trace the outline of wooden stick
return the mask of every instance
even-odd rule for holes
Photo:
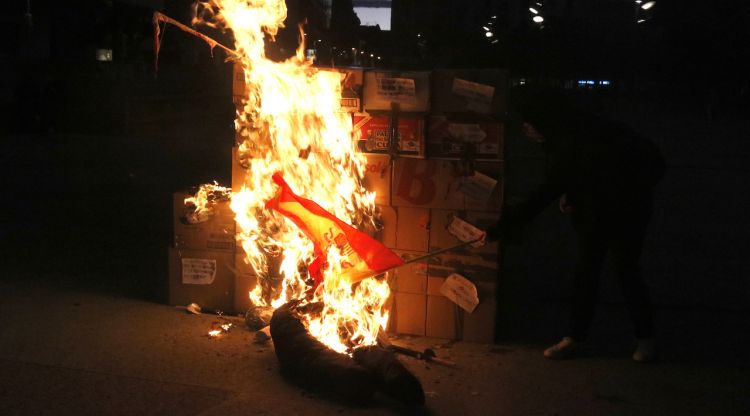
[[[445,252],[454,250],[481,241],[481,238],[469,241],[451,247],[440,249],[436,251],[425,254],[425,255],[410,259],[402,264],[393,268],[394,269],[411,263],[418,262],[423,260]]]
[[[159,30],[158,28],[159,22],[164,22],[176,26],[182,30],[195,36],[203,40],[208,43],[211,49],[218,46],[232,55],[238,58],[242,56],[236,51],[227,47],[215,40],[180,22],[157,11],[158,12],[154,12],[152,21],[155,27],[156,50],[157,56],[159,51],[158,40]]]

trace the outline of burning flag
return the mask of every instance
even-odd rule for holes
[[[266,207],[276,210],[294,222],[314,244],[316,258],[310,266],[310,272],[313,277],[316,286],[323,281],[322,270],[330,248],[335,247],[340,255],[341,275],[351,284],[403,264],[403,260],[397,255],[377,241],[326,211],[313,201],[301,197],[295,194],[284,180],[280,173],[275,173],[272,178],[276,184],[280,186],[280,191],[275,197],[267,202]]]

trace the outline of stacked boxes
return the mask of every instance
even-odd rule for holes
[[[476,162],[475,172],[461,171],[462,163],[456,160],[412,159],[404,158],[395,161],[391,171],[391,206],[381,206],[383,229],[378,236],[385,245],[394,249],[405,261],[434,251],[458,245],[462,242],[447,230],[454,218],[459,218],[481,229],[487,229],[498,221],[502,198],[502,162]],[[392,280],[393,299],[389,329],[393,332],[478,342],[493,342],[496,313],[495,294],[499,260],[499,248],[497,242],[478,248],[466,248],[455,250],[397,269]],[[465,312],[441,293],[441,287],[446,278],[453,272],[465,277],[476,286],[480,303],[472,313]],[[486,196],[480,201],[473,192],[466,192],[467,182],[477,174],[490,178],[494,186],[485,189]]]
[[[364,153],[387,154],[391,151],[391,125],[393,121],[390,117],[365,114],[355,114],[353,118],[355,135],[358,134],[357,144],[359,151]],[[417,157],[424,157],[425,151],[424,119],[422,117],[401,115],[397,120],[397,142],[395,150],[399,155]]]
[[[215,204],[212,214],[205,221],[197,222],[191,221],[190,208],[183,203],[188,194],[179,191],[173,195],[173,225],[174,235],[173,246],[169,248],[169,293],[168,298],[171,305],[185,305],[196,303],[206,310],[229,312],[233,311],[234,275],[232,271],[236,249],[234,216],[226,201]]]
[[[367,158],[364,176],[364,188],[375,193],[382,224],[375,237],[406,260],[461,243],[446,228],[455,217],[485,229],[497,222],[502,204],[504,168],[504,125],[507,73],[501,70],[446,70],[407,72],[369,71],[353,68],[336,69],[343,74],[341,110],[351,113],[358,148]],[[412,263],[396,270],[390,276],[392,287],[389,330],[398,333],[480,342],[493,342],[496,310],[495,296],[500,247],[495,243],[477,249],[464,248]],[[207,309],[242,312],[249,306],[248,293],[257,281],[240,245],[235,243],[233,216],[228,207],[218,207],[215,217],[205,223],[187,224],[180,221],[184,195],[175,196],[175,244],[170,250],[170,303],[182,305],[195,302]],[[470,314],[443,295],[441,288],[450,274],[458,274],[470,280],[477,289],[479,304]],[[237,192],[243,185],[247,166],[241,162],[236,146],[232,153],[232,189]],[[233,80],[233,101],[239,109],[247,93],[243,70],[235,64]],[[237,132],[238,141],[252,132]],[[392,147],[390,138],[395,135],[396,142]]]
[[[359,134],[358,148],[367,155],[368,163],[365,175],[365,186],[376,193],[384,228],[375,237],[406,260],[462,243],[446,229],[454,218],[459,218],[481,229],[487,229],[499,219],[503,193],[504,159],[504,131],[503,116],[505,111],[507,72],[500,70],[438,70],[431,73],[423,72],[401,73],[374,71],[364,74],[363,114],[353,115],[354,134]],[[396,269],[392,275],[392,297],[389,330],[393,332],[476,342],[493,342],[496,307],[495,294],[499,263],[499,246],[495,243],[477,249],[464,247]],[[441,288],[447,277],[455,273],[469,279],[477,289],[479,304],[470,314],[442,294]],[[390,141],[396,126],[398,144],[392,147]]]

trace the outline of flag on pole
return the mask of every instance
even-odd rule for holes
[[[314,244],[316,259],[308,266],[317,286],[323,279],[321,269],[326,260],[327,253],[331,245],[335,245],[338,249],[342,258],[341,264],[343,276],[353,283],[403,264],[403,260],[389,249],[377,241],[326,211],[315,202],[301,197],[295,194],[284,180],[280,173],[273,174],[273,181],[280,187],[279,193],[266,203],[266,207],[276,210],[294,222]]]

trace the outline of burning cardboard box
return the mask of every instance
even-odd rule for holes
[[[390,205],[391,199],[392,166],[390,157],[386,155],[367,154],[364,172],[364,186],[367,191],[375,193],[375,204],[383,206]]]
[[[362,99],[364,80],[364,71],[360,68],[354,68],[339,67],[335,68],[320,68],[329,71],[334,71],[342,74],[341,86],[342,90],[340,103],[342,111],[353,112],[357,112],[362,111]]]
[[[185,203],[185,199],[192,196],[183,192],[173,193],[173,225],[174,237],[173,244],[175,248],[182,249],[212,250],[234,252],[235,248],[235,228],[234,215],[229,206],[229,201],[219,201],[212,205],[212,210],[196,218],[194,206]]]

